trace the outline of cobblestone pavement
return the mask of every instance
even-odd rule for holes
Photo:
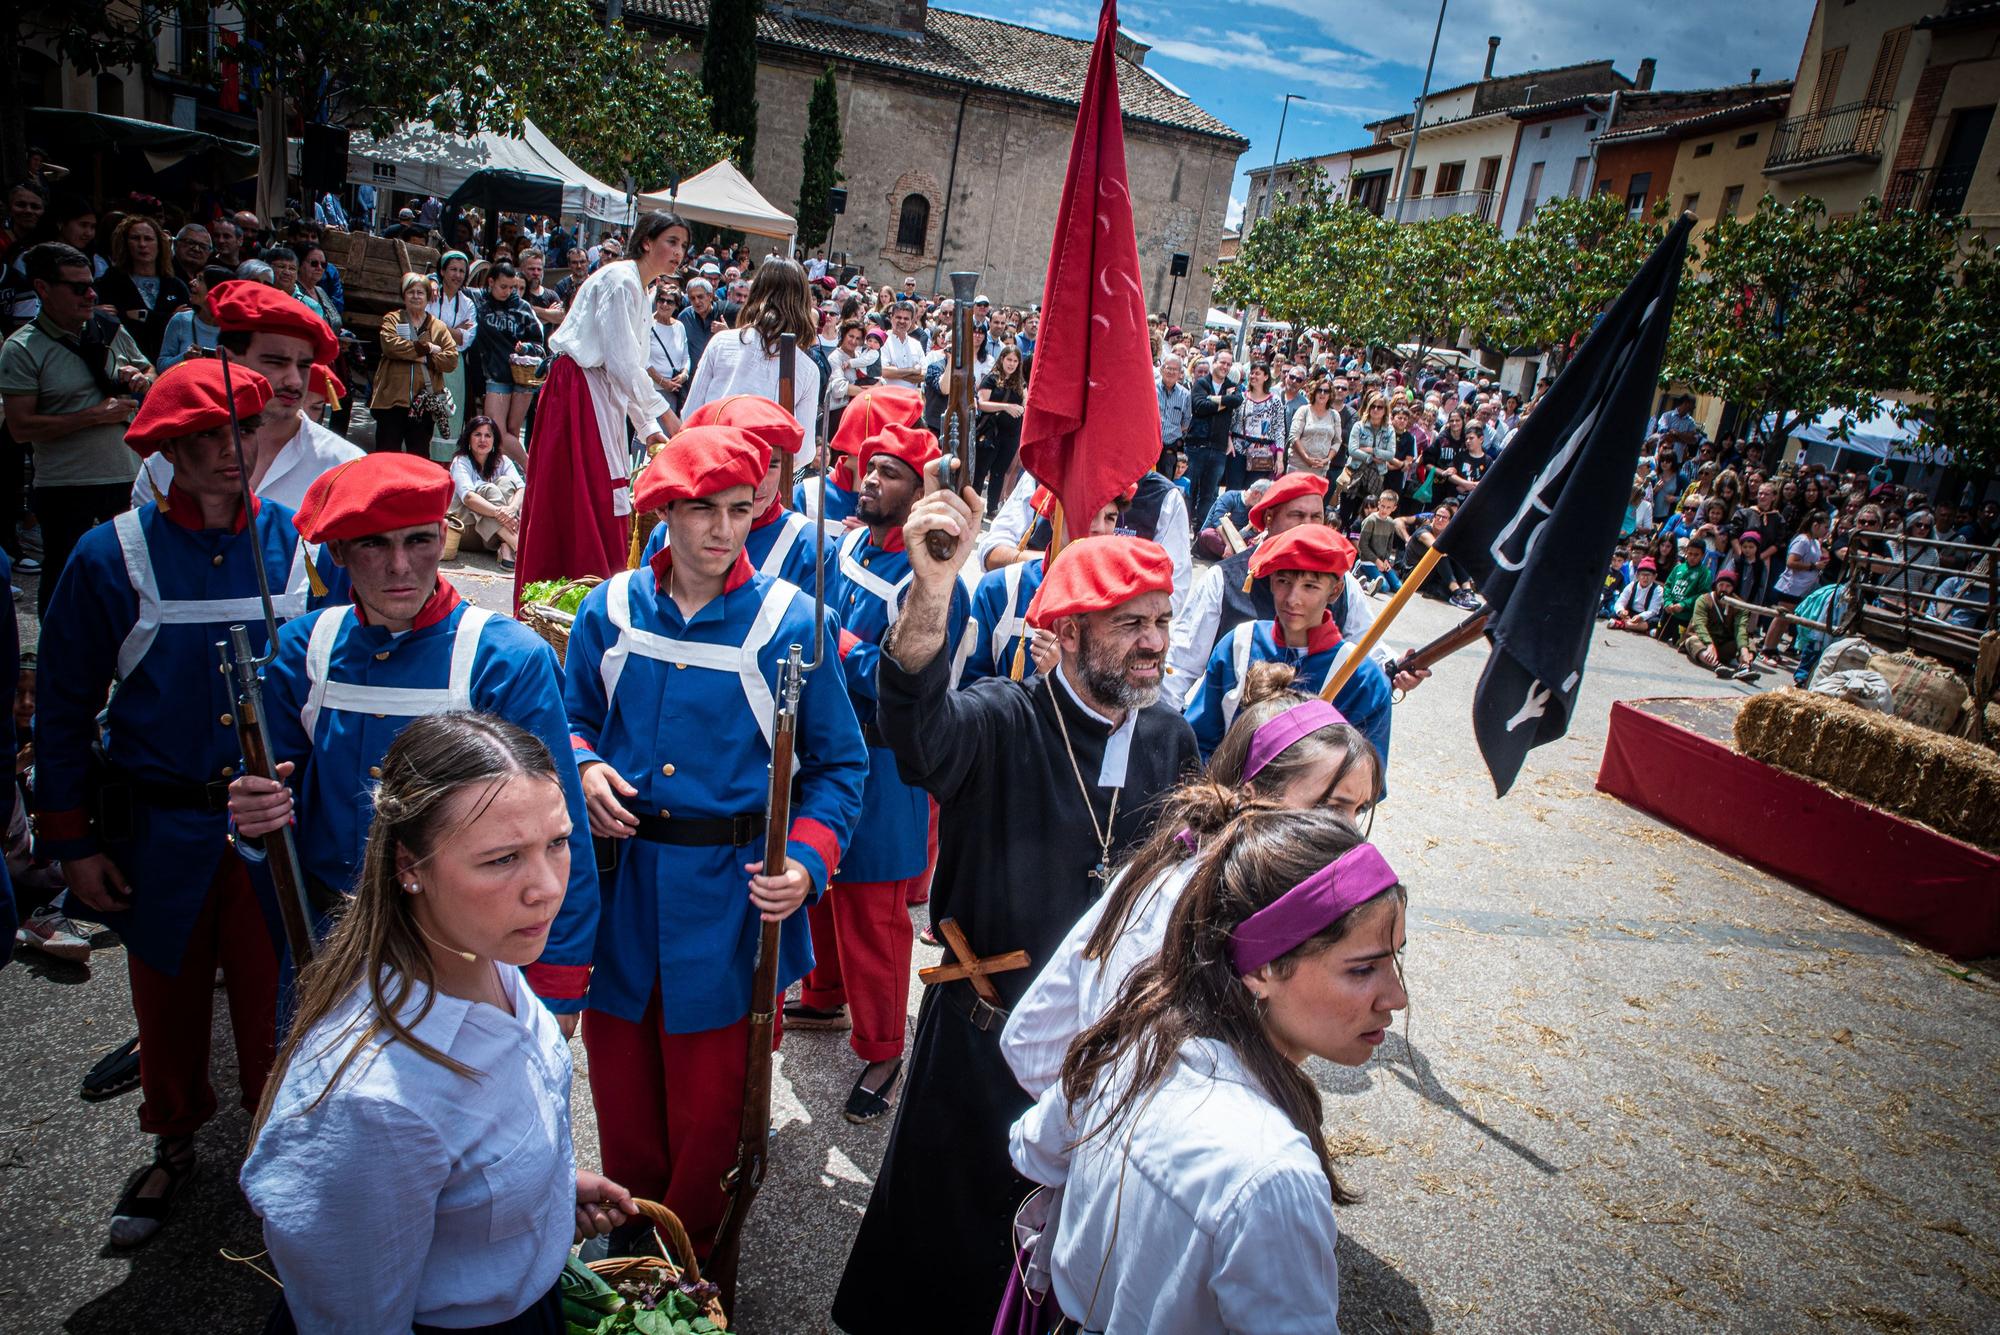
[[[1533,755],[1513,795],[1496,801],[1469,734],[1469,703],[1484,649],[1462,652],[1397,711],[1391,798],[1374,834],[1411,886],[1408,961],[1413,1010],[1368,1069],[1314,1066],[1343,1175],[1364,1201],[1342,1211],[1342,1328],[1347,1331],[1973,1331],[1999,1328],[2000,986],[1656,823],[1592,789],[1612,699],[1731,691],[1651,642],[1602,634],[1594,650],[1572,736]],[[224,1256],[258,1253],[258,1230],[233,1189],[246,1115],[231,1109],[201,1135],[209,1169],[168,1231],[132,1257],[101,1250],[107,1209],[146,1151],[133,1123],[136,1095],[95,1107],[74,1097],[81,1072],[131,1031],[121,951],[107,945],[89,973],[28,957],[0,974],[0,1327],[19,1332],[226,1332],[256,1329],[274,1294],[266,1280]],[[780,1059],[773,1167],[751,1225],[736,1326],[759,1335],[820,1331],[887,1129],[850,1127],[837,1112],[857,1064],[838,1035],[792,1034]],[[507,583],[476,556],[452,572],[470,597],[503,607]],[[1406,645],[1442,632],[1458,613],[1419,601],[1391,638]],[[597,1143],[577,1045],[576,1144],[587,1164]],[[227,1026],[216,1026],[222,1102],[232,1104]]]

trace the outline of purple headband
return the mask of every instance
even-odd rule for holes
[[[1357,906],[1396,885],[1400,879],[1377,848],[1370,844],[1359,844],[1239,924],[1232,933],[1230,947],[1233,966],[1239,976],[1246,975],[1280,957],[1322,931]]]
[[[1347,723],[1345,718],[1331,703],[1316,698],[1301,703],[1267,720],[1255,729],[1248,751],[1241,779],[1247,782],[1279,755],[1300,739],[1326,726]]]

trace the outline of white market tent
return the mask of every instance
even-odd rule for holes
[[[797,231],[796,220],[766,200],[732,163],[726,159],[681,182],[677,191],[669,192],[665,187],[638,196],[638,208],[671,211],[684,218],[750,234],[784,239],[786,255],[792,251]]]
[[[1792,436],[1806,446],[1821,446],[1834,450],[1860,454],[1879,459],[1920,460],[1943,463],[1942,450],[1926,446],[1921,422],[1915,419],[1900,424],[1894,416],[1897,405],[1888,400],[1877,399],[1873,413],[1863,420],[1856,420],[1853,414],[1837,409],[1830,410],[1793,430]],[[1767,415],[1764,428],[1767,432],[1776,430],[1775,415]],[[1845,420],[1848,433],[1843,441],[1837,434]]]
[[[489,131],[469,138],[443,133],[426,123],[413,121],[381,141],[359,131],[352,136],[348,155],[350,183],[446,199],[475,172],[494,169],[561,181],[564,216],[615,225],[630,225],[637,213],[623,192],[597,178],[568,157],[531,121],[525,121],[520,138]],[[389,172],[377,172],[378,163]]]
[[[1205,321],[1205,328],[1234,333],[1240,328],[1240,321],[1219,308],[1209,307]]]

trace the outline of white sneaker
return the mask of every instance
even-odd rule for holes
[[[88,967],[91,950],[90,942],[73,921],[59,911],[46,908],[37,912],[21,923],[16,932],[16,944],[23,948],[38,950],[55,958]]]

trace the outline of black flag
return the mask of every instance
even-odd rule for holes
[[[1530,749],[1565,735],[1593,630],[1605,573],[1627,507],[1663,358],[1692,221],[1679,220],[1590,335],[1448,526],[1438,544],[1470,573],[1491,610],[1487,631],[1494,647],[1473,700],[1474,733],[1500,795],[1507,793]]]

